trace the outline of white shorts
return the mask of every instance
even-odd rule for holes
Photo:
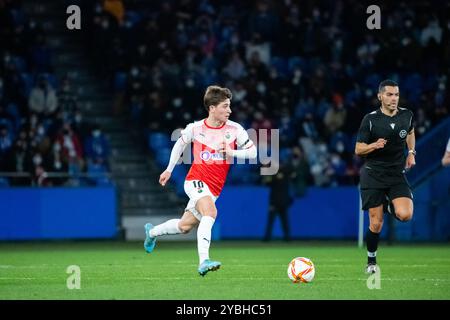
[[[196,219],[200,221],[202,217],[200,213],[196,209],[196,204],[199,199],[206,196],[210,196],[215,204],[218,197],[214,196],[211,192],[209,188],[203,181],[197,180],[190,180],[184,182],[184,189],[186,193],[190,200],[186,206],[185,211],[188,211],[192,213]]]

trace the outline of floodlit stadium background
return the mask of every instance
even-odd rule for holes
[[[166,167],[172,145],[171,132],[207,115],[201,103],[205,88],[212,83],[228,87],[233,91],[231,118],[246,128],[280,130],[280,163],[291,166],[296,174],[290,185],[290,193],[294,200],[289,211],[290,236],[301,247],[311,240],[343,240],[356,248],[360,227],[365,231],[368,222],[360,220],[358,181],[362,159],[353,154],[357,130],[364,115],[378,107],[376,92],[380,81],[389,77],[400,84],[401,106],[414,110],[418,165],[407,174],[415,195],[413,220],[403,224],[387,217],[381,237],[392,245],[438,243],[447,249],[450,236],[450,170],[440,165],[450,133],[450,6],[444,2],[403,1],[381,6],[381,29],[369,30],[366,25],[368,4],[360,1],[147,1],[140,0],[62,1],[0,0],[0,246],[5,246],[4,258],[12,257],[9,245],[48,246],[47,240],[90,240],[99,240],[130,241],[126,248],[142,248],[144,222],[156,224],[181,215],[187,200],[183,190],[183,182],[189,166],[176,166],[169,186],[163,189],[158,184],[158,176]],[[213,241],[219,245],[230,240],[262,240],[266,233],[270,190],[259,163],[232,166],[222,195],[217,202],[218,218],[213,230]],[[70,15],[65,11],[70,4],[81,7],[81,29],[68,30],[66,23]],[[272,240],[284,239],[281,225],[277,219],[273,227]],[[161,240],[195,240],[195,232],[188,235],[171,236]],[[279,242],[280,247],[292,248],[289,254],[295,254],[295,244]],[[365,254],[361,249],[361,265]]]

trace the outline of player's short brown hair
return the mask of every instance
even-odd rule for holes
[[[219,86],[214,85],[212,86],[208,86],[205,93],[204,98],[204,105],[205,109],[209,112],[209,106],[213,105],[215,106],[227,99],[232,99],[232,95],[231,91],[227,88],[223,88]]]

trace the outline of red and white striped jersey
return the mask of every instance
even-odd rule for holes
[[[248,134],[241,125],[233,121],[229,120],[220,127],[212,127],[208,126],[205,119],[187,125],[185,129],[181,131],[181,138],[185,144],[193,143],[193,163],[186,177],[186,181],[196,180],[200,180],[207,184],[211,192],[215,197],[219,195],[225,183],[230,164],[226,160],[218,151],[222,142],[226,142],[233,150],[239,148],[246,149],[252,147],[253,143],[249,138]]]

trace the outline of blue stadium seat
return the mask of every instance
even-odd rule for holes
[[[127,74],[124,72],[116,72],[115,76],[114,77],[114,89],[116,92],[120,92],[125,91],[126,87],[127,79]]]
[[[280,77],[286,77],[288,74],[288,64],[285,58],[275,56],[271,58],[271,62],[270,63],[273,68],[274,66],[276,70],[277,70]]]
[[[132,27],[139,23],[142,19],[142,15],[139,13],[135,11],[129,10],[127,10],[125,14],[125,21],[130,22]]]
[[[406,94],[407,98],[412,102],[418,101],[422,93],[423,88],[421,76],[417,73],[407,75],[402,81],[401,84],[402,92],[403,90]]]
[[[89,161],[88,160],[87,166],[88,182],[92,183],[98,186],[103,186],[110,185],[112,184],[111,180],[107,177],[107,170],[106,166],[100,164],[96,164]]]
[[[15,56],[13,59],[15,65],[18,72],[25,72],[26,70],[26,64],[25,60],[21,57],[19,56]]]
[[[26,23],[26,19],[25,14],[23,11],[24,10],[15,9],[11,9],[10,12],[15,26],[23,25]]]
[[[22,119],[18,108],[16,104],[14,103],[9,103],[6,108],[6,112],[11,115],[14,119],[14,132],[18,132],[21,126],[21,121]]]
[[[293,73],[296,68],[299,68],[303,70],[305,67],[305,63],[303,59],[301,57],[297,56],[293,56],[288,59],[288,70],[290,74],[294,74]]]
[[[21,77],[23,88],[22,95],[26,98],[28,98],[32,89],[34,85],[34,81],[33,76],[28,73],[24,72],[21,73]]]
[[[0,177],[0,187],[9,187],[9,182],[8,178]]]
[[[280,156],[280,161],[286,161],[291,158],[292,153],[290,148],[281,148],[280,151],[279,158]]]
[[[185,194],[184,189],[184,183],[188,170],[189,166],[182,164],[181,165],[177,165],[173,171],[171,177],[172,182],[175,184],[175,187],[177,195],[182,196]]]
[[[162,168],[166,167],[169,161],[170,157],[171,149],[169,148],[160,148],[162,149],[158,149],[156,153],[156,160],[159,166]]]
[[[180,182],[184,183],[184,181],[188,171],[188,169],[187,165],[181,164],[176,166],[172,173],[171,178],[174,182],[178,183]]]
[[[159,152],[160,149],[168,148],[170,145],[170,138],[168,134],[160,132],[150,132],[148,136],[148,145],[150,149],[151,150],[155,152]]]
[[[40,73],[37,78],[39,78],[39,76],[43,76],[47,79],[48,83],[52,86],[53,89],[57,90],[58,88],[58,81],[55,75],[50,73]]]
[[[2,126],[6,127],[10,135],[14,138],[15,136],[15,127],[11,120],[3,118],[0,118],[0,126]]]
[[[381,76],[379,74],[373,73],[374,74],[369,74],[365,79],[364,83],[366,87],[370,88],[376,92],[378,91],[378,88],[379,84],[382,80]]]

